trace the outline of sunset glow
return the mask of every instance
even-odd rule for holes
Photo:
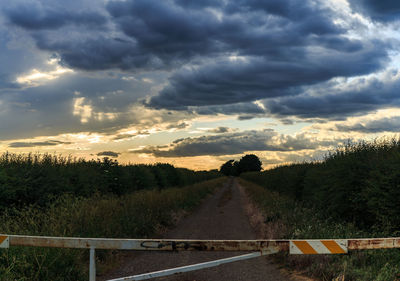
[[[0,79],[0,151],[52,153],[95,159],[105,151],[115,152],[115,159],[122,163],[147,163],[166,162],[177,166],[198,169],[214,169],[230,159],[236,159],[247,152],[259,155],[265,168],[287,163],[322,159],[326,153],[347,142],[399,136],[400,128],[400,72],[398,18],[390,7],[373,5],[371,1],[340,0],[294,1],[203,1],[153,0],[101,1],[92,0],[63,2],[57,1],[20,0],[3,3],[0,15],[1,56]]]

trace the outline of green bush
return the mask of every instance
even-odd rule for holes
[[[87,197],[97,193],[106,194],[124,195],[138,190],[155,188],[162,189],[175,186],[182,186],[219,177],[219,173],[215,171],[195,171],[175,167],[169,164],[141,165],[120,165],[117,161],[106,158],[95,161],[86,161],[82,159],[46,154],[16,154],[4,153],[0,158],[0,210],[8,209],[10,206],[19,207],[29,204],[36,204],[40,206],[44,206],[59,196],[66,194]]]
[[[263,213],[267,223],[272,224],[279,224],[279,228],[276,231],[274,239],[316,239],[349,238],[381,237],[387,235],[386,231],[370,230],[359,230],[354,224],[327,217],[322,213],[320,209],[307,207],[304,203],[277,192],[272,191],[255,184],[247,182],[243,182],[247,192]],[[390,249],[355,251],[351,252],[347,255],[332,255],[300,256],[284,254],[278,255],[277,259],[292,268],[322,280],[344,280],[353,281],[398,280],[400,276],[400,269],[398,265],[400,262],[400,253],[398,249]]]
[[[253,198],[264,211],[269,221],[275,221],[279,219],[283,225],[281,234],[286,238],[310,239],[315,238],[397,237],[400,233],[400,141],[393,139],[370,142],[362,142],[355,144],[348,144],[327,155],[324,161],[289,165],[279,167],[259,173],[244,173],[241,177],[265,187],[253,187],[249,189]],[[287,257],[283,259],[289,264],[300,270],[307,270],[311,275],[316,276],[323,280],[330,280],[345,276],[345,280],[399,280],[400,276],[400,252],[396,250],[383,250],[354,252],[347,256],[313,257]]]
[[[394,139],[368,143],[348,144],[329,155],[321,162],[288,165],[258,173],[244,173],[241,177],[259,184],[271,190],[277,191],[287,196],[303,202],[309,206],[318,208],[325,216],[353,223],[361,229],[375,229],[386,230],[388,234],[398,230],[400,223],[400,176],[400,142]]]
[[[90,197],[76,197],[67,193],[54,201],[48,207],[40,207],[33,205],[20,208],[11,208],[4,211],[0,218],[0,232],[8,234],[77,237],[137,238],[155,238],[163,228],[170,226],[174,223],[173,215],[182,210],[189,211],[199,204],[204,197],[222,184],[225,178],[220,178],[190,186],[178,188],[170,188],[162,190],[144,190],[121,196],[97,194]],[[0,250],[0,280],[30,280],[34,281],[47,280],[57,281],[66,280],[87,280],[88,250],[21,247],[12,247],[7,250]],[[110,259],[110,251],[96,251],[99,266]],[[103,271],[101,266],[98,271]]]

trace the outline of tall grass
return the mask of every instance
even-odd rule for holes
[[[39,207],[34,205],[17,208],[7,209],[0,217],[0,232],[10,234],[43,235],[52,236],[127,238],[149,238],[159,234],[161,229],[171,226],[174,222],[174,214],[181,211],[189,211],[199,204],[204,197],[222,184],[225,178],[220,178],[185,187],[160,190],[144,190],[122,196],[97,194],[90,197],[77,197],[70,195],[65,195],[59,198],[46,207]],[[70,280],[87,280],[88,250],[17,247],[11,247],[9,250],[0,250],[0,280],[44,280]],[[96,251],[100,266],[110,259],[110,251]]]
[[[385,231],[387,235],[398,235],[400,222],[400,141],[393,139],[370,142],[362,142],[355,144],[349,144],[328,155],[325,160],[321,162],[297,164],[280,167],[260,173],[252,173],[242,174],[243,178],[257,183],[269,189],[274,190],[316,208],[326,216],[354,224],[361,229]]]
[[[240,176],[245,179],[264,186],[251,189],[250,193],[258,195],[253,197],[273,221],[279,218],[284,223],[286,232],[280,233],[288,238],[340,238],[363,237],[381,237],[400,236],[400,141],[395,139],[370,142],[350,143],[327,155],[324,161],[283,166],[260,173],[247,173]],[[354,253],[347,257],[302,258],[290,259],[295,260],[295,264],[303,264],[308,271],[324,280],[329,280],[341,274],[346,276],[346,280],[399,280],[399,271],[400,253],[396,250],[379,250],[366,252]],[[323,263],[314,262],[315,260],[330,261]]]
[[[19,207],[29,204],[36,204],[40,206],[44,206],[59,196],[67,193],[71,195],[89,197],[96,193],[122,195],[143,189],[151,189],[155,188],[162,189],[174,186],[182,186],[218,177],[219,173],[215,171],[194,171],[182,168],[176,168],[169,164],[141,165],[121,165],[117,161],[106,158],[95,161],[88,161],[71,157],[64,157],[59,155],[43,154],[17,154],[5,153],[0,156],[0,210],[14,206]]]
[[[357,238],[373,236],[381,236],[385,234],[378,231],[361,230],[352,223],[348,223],[331,218],[328,218],[321,214],[319,209],[307,207],[301,202],[277,192],[266,189],[256,184],[241,180],[252,200],[260,209],[264,215],[266,223],[279,225],[276,227],[269,227],[275,231],[272,235],[272,238],[279,239],[305,239],[350,238]],[[324,281],[338,280],[386,281],[399,280],[400,276],[400,252],[396,249],[389,249],[387,250],[377,250],[359,251],[351,252],[347,255],[299,256],[284,254],[278,255],[277,259],[291,268]]]

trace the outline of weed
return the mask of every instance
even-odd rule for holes
[[[134,238],[151,238],[157,235],[157,230],[173,225],[173,214],[182,210],[188,212],[200,203],[202,199],[225,181],[225,177],[184,187],[159,190],[145,190],[122,196],[97,194],[91,197],[76,197],[67,194],[56,200],[47,207],[39,208],[35,205],[25,207],[21,209],[7,209],[0,218],[0,232],[10,234],[79,237]],[[47,280],[59,281],[64,280],[87,280],[88,250],[20,247],[11,247],[9,250],[0,250],[0,280],[30,280],[34,281]],[[107,261],[112,260],[110,251],[96,251],[97,257],[100,262],[99,273],[107,267]]]
[[[271,191],[253,183],[247,182],[241,179],[242,183],[253,202],[261,209],[269,224],[278,222],[283,226],[272,235],[277,239],[316,239],[339,238],[354,238],[361,237],[382,236],[384,233],[361,230],[351,223],[340,221],[330,218],[326,218],[320,210],[308,206],[287,196]],[[344,256],[339,255],[297,256],[290,256],[286,254],[281,254],[277,255],[277,259],[288,266],[299,271],[304,272],[313,277],[317,277],[321,280],[361,280],[365,281],[382,280],[399,280],[400,272],[398,265],[400,262],[400,253],[398,249],[356,251]]]

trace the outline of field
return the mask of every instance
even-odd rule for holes
[[[177,222],[176,218],[188,213],[227,179],[216,171],[196,172],[166,164],[146,165],[121,165],[111,160],[86,161],[51,155],[18,155],[5,153],[0,159],[0,207],[2,211],[0,218],[0,232],[10,234],[88,237],[147,238],[158,236]],[[240,180],[250,197],[263,213],[268,232],[266,238],[285,239],[354,238],[399,236],[400,210],[400,142],[395,140],[366,143],[349,144],[326,156],[325,160],[283,166],[261,172],[242,173]],[[398,280],[400,276],[400,253],[396,250],[355,251],[345,256],[290,256],[281,253],[275,258],[291,268],[321,280]],[[24,248],[14,247],[0,252],[0,280],[87,280],[88,250]],[[114,267],[119,255],[113,255],[111,251],[97,251],[98,273],[103,273]]]
[[[5,153],[0,156],[0,210],[13,206],[18,208],[25,205],[34,204],[41,206],[45,206],[61,195],[68,194],[75,196],[89,197],[95,194],[103,195],[107,194],[120,196],[144,189],[148,190],[156,188],[160,190],[170,187],[183,186],[221,176],[217,171],[194,171],[183,168],[176,168],[169,164],[144,165],[140,164],[120,165],[117,161],[106,158],[88,161],[83,159],[47,154],[15,154]]]
[[[144,165],[121,165],[107,158],[96,161],[86,161],[82,159],[45,154],[31,154],[23,155],[4,153],[0,158],[0,232],[7,234],[55,236],[125,238],[144,238],[159,234],[164,229],[173,225],[177,215],[190,211],[221,183],[223,178],[206,181],[221,176],[215,171],[202,171],[198,172],[181,168],[176,168],[168,164]],[[8,250],[0,250],[0,280],[87,280],[88,250],[22,248],[14,247]],[[113,258],[109,251],[97,251],[99,273],[105,270],[112,264]]]

